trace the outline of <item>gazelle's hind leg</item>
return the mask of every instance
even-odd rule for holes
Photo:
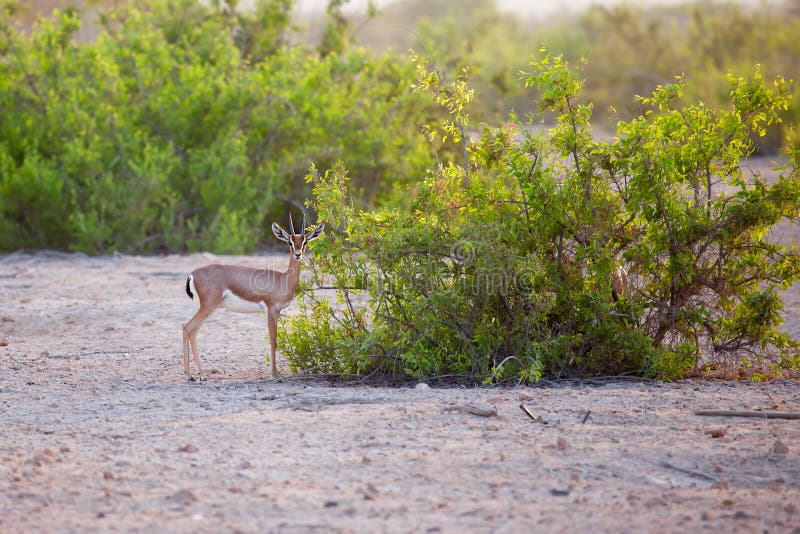
[[[189,364],[189,346],[194,357],[195,364],[197,368],[200,381],[207,379],[200,362],[199,355],[196,345],[196,337],[200,327],[205,320],[215,311],[216,307],[205,307],[201,306],[200,308],[190,321],[183,326],[183,347],[184,368],[186,376],[188,380],[193,380]]]
[[[199,354],[196,345],[196,341],[197,329],[190,333],[189,338],[190,343],[192,352],[194,357],[195,364],[198,370],[199,380],[203,381],[207,380],[207,377],[203,371],[199,357]],[[192,380],[191,375],[189,380]]]

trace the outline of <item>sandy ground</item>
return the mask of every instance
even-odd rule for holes
[[[800,383],[786,380],[765,384],[715,382],[664,384],[623,383],[503,389],[333,387],[321,382],[268,380],[263,316],[217,312],[198,336],[208,383],[185,382],[180,355],[180,327],[196,310],[182,288],[187,271],[216,259],[207,255],[97,258],[43,253],[0,257],[0,532],[315,532],[800,532],[800,421],[695,416],[692,411],[703,408],[800,411]],[[800,336],[800,287],[787,293],[786,329]],[[222,258],[233,263],[286,265],[286,257]],[[468,404],[496,410],[497,416],[482,417],[454,409]],[[549,424],[535,423],[519,409],[522,403]]]

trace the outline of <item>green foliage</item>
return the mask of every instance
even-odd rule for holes
[[[431,151],[414,129],[424,112],[423,101],[406,90],[413,78],[413,67],[396,57],[345,46],[321,57],[307,47],[288,45],[290,0],[261,0],[252,12],[237,11],[235,2],[157,1],[141,0],[101,13],[101,31],[95,42],[78,44],[74,37],[80,26],[80,15],[73,9],[39,21],[29,36],[16,28],[10,15],[0,21],[0,190],[0,249],[57,248],[99,253],[114,250],[148,252],[208,249],[220,252],[251,251],[267,232],[271,220],[285,217],[285,200],[309,195],[303,177],[310,160],[324,167],[341,158],[348,160],[360,200],[369,202],[416,175],[431,163]]]
[[[497,123],[503,120],[511,108],[526,109],[520,86],[517,82],[518,72],[526,63],[531,50],[540,45],[541,39],[514,16],[501,12],[494,0],[405,0],[387,4],[377,17],[363,28],[358,35],[361,42],[378,49],[413,50],[425,55],[429,62],[437,64],[441,78],[460,79],[467,70],[470,76],[470,87],[479,97],[466,103],[469,112],[480,121]]]
[[[593,7],[582,16],[580,24],[568,29],[563,26],[552,33],[565,31],[574,36],[571,46],[561,50],[570,58],[588,57],[586,95],[603,114],[599,120],[636,116],[640,111],[636,103],[630,101],[630,95],[645,95],[651,93],[656,86],[666,84],[676,75],[685,74],[682,86],[686,97],[717,107],[725,106],[729,95],[728,73],[732,71],[748,73],[753,65],[760,64],[769,79],[784,73],[796,73],[800,64],[800,45],[796,37],[800,29],[800,13],[786,5],[745,6],[738,3],[720,3],[700,2],[658,9],[621,5],[609,8]],[[783,145],[789,131],[778,124],[765,129],[766,137],[756,138],[756,148],[774,154]],[[788,108],[779,114],[790,123],[796,123],[800,117],[800,87],[796,87]]]
[[[755,6],[736,2],[687,2],[677,5],[639,7],[632,3],[621,3],[612,7],[594,6],[577,16],[555,16],[546,20],[526,20],[524,14],[500,10],[499,2],[491,0],[405,0],[383,7],[384,16],[368,24],[359,35],[364,43],[381,48],[422,49],[447,73],[458,73],[468,66],[475,98],[467,110],[476,121],[499,124],[512,109],[521,117],[534,110],[529,94],[524,93],[516,82],[518,71],[525,68],[530,51],[543,45],[573,62],[588,57],[585,73],[587,83],[582,95],[596,106],[595,122],[605,128],[615,128],[616,120],[635,117],[641,111],[630,95],[648,95],[660,84],[669,83],[675,75],[686,74],[683,86],[687,97],[715,107],[724,106],[728,98],[728,70],[747,73],[751,65],[761,64],[767,77],[800,72],[800,12],[795,4],[775,2]],[[767,128],[767,136],[757,139],[757,149],[770,154],[777,153],[790,131],[779,124]],[[800,123],[800,87],[795,87],[790,108],[781,114],[788,124]]]
[[[469,117],[464,108],[472,101],[473,92],[467,85],[468,69],[465,68],[455,80],[449,81],[437,65],[429,60],[424,62],[418,55],[412,55],[411,62],[417,65],[416,72],[416,80],[412,87],[415,92],[427,93],[445,114],[443,120],[430,122],[422,126],[422,130],[431,144],[435,147],[437,154],[447,147],[448,140],[459,144],[463,158],[463,167],[469,175],[469,163],[467,151],[467,134],[466,129],[469,123]]]
[[[790,100],[790,86],[780,78],[768,84],[757,68],[749,78],[730,77],[729,103],[722,110],[683,101],[683,81],[659,86],[650,97],[640,99],[643,114],[618,124],[617,136],[607,142],[594,139],[590,125],[592,105],[580,102],[581,74],[545,50],[524,75],[525,86],[537,89],[541,111],[555,117],[554,126],[546,133],[536,124],[513,120],[498,129],[487,128],[470,148],[473,169],[470,178],[457,153],[431,170],[391,208],[360,210],[350,197],[350,181],[343,164],[308,176],[314,183],[314,207],[331,228],[323,245],[316,249],[312,280],[301,297],[303,313],[291,320],[290,333],[279,342],[295,368],[333,369],[339,372],[380,372],[418,377],[457,376],[478,382],[535,381],[543,377],[633,374],[669,379],[681,378],[696,369],[700,361],[769,361],[775,374],[797,365],[798,343],[779,331],[782,302],[778,291],[800,278],[799,250],[764,239],[767,232],[781,219],[797,220],[800,185],[796,149],[790,148],[791,160],[773,183],[743,169],[740,161],[754,150],[752,138],[777,121]],[[439,97],[440,78],[423,66],[419,70],[432,97],[452,115],[430,128],[445,132],[462,111],[470,91],[450,91],[446,103]],[[613,281],[627,276],[629,287],[616,290]],[[333,295],[320,287],[334,287],[338,306],[332,305]]]

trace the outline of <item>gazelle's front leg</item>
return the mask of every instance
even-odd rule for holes
[[[276,359],[277,337],[277,320],[280,312],[274,312],[270,309],[267,314],[269,338],[270,338],[270,353],[272,378],[278,377]]]
[[[184,369],[187,380],[191,379],[191,373],[189,361],[189,341],[188,334],[186,328],[187,324],[182,324],[182,353],[183,357]]]

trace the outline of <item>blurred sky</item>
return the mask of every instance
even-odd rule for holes
[[[496,0],[496,4],[503,10],[516,12],[535,18],[543,18],[555,15],[563,15],[581,12],[591,5],[610,5],[626,3],[634,4],[638,6],[648,6],[693,3],[686,0],[637,0],[633,2],[622,0],[572,0],[568,1],[550,0]],[[324,10],[328,0],[296,0],[296,12],[305,13]],[[367,4],[367,0],[349,0],[348,10],[363,10]],[[402,4],[402,0],[373,0],[374,4],[380,6],[392,3]],[[737,3],[755,5],[761,4],[763,0],[732,0]],[[240,5],[246,5],[248,0],[241,0]],[[779,1],[771,0],[771,4],[781,3]]]

